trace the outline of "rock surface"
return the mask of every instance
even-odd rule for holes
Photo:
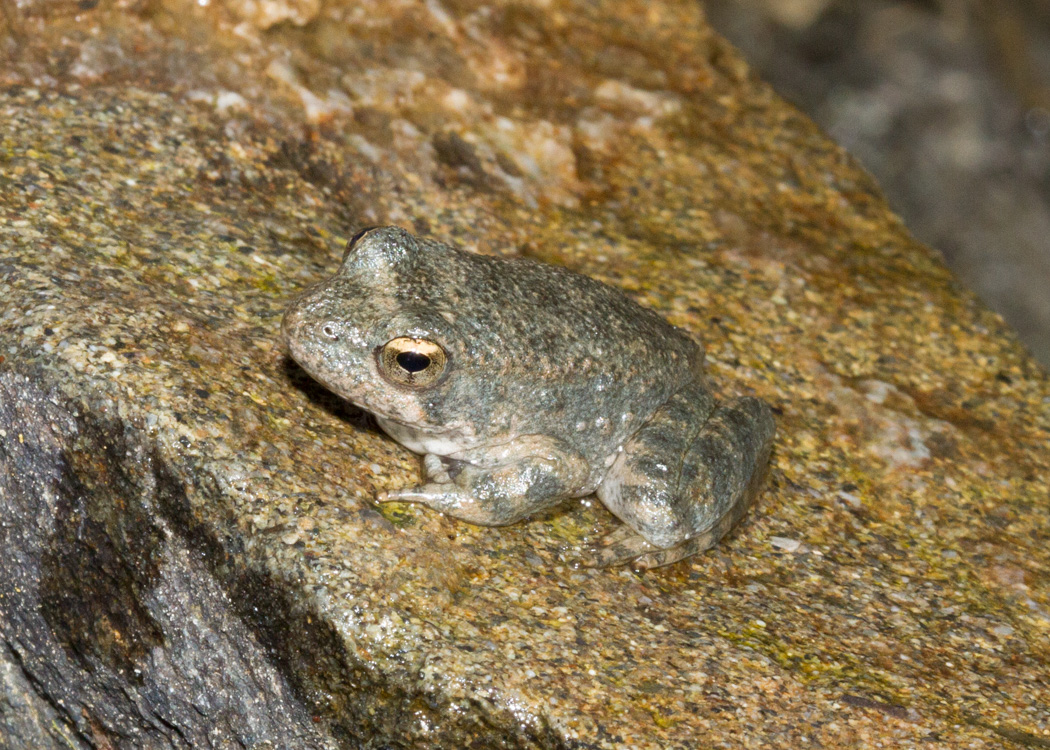
[[[0,590],[0,730],[11,747],[450,747],[636,748],[857,746],[1046,747],[1050,742],[1050,507],[1050,383],[1005,327],[904,231],[864,172],[754,78],[689,3],[326,4],[312,23],[253,30],[231,8],[160,2],[137,7],[6,4],[0,121],[0,524],[5,552]],[[612,518],[587,499],[505,530],[470,527],[409,506],[382,515],[370,502],[376,491],[417,479],[418,461],[302,375],[277,348],[277,321],[291,296],[333,269],[356,227],[393,222],[481,252],[531,255],[613,282],[705,341],[713,375],[726,394],[754,393],[777,405],[780,432],[768,489],[740,529],[707,555],[649,574],[576,568],[579,548],[612,528]]]
[[[787,99],[796,104],[871,171],[916,236],[943,253],[949,266],[1017,331],[1022,340],[1045,368],[1050,364],[1050,185],[1045,178],[1050,166],[1050,3],[1040,0],[1005,0],[993,3],[923,3],[912,0],[707,0],[705,4],[712,25],[738,46],[759,74]]]
[[[0,598],[4,606],[5,707],[0,713],[0,733],[5,748],[214,746],[332,748],[339,746],[321,734],[243,622],[235,616],[221,587],[165,520],[164,504],[181,500],[179,483],[153,455],[144,430],[109,413],[117,404],[103,397],[72,411],[59,393],[45,393],[25,377],[0,372],[0,436],[3,440],[3,471],[0,475],[0,525],[4,554],[0,559]]]

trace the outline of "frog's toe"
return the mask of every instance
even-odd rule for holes
[[[584,564],[588,567],[611,567],[628,563],[637,558],[657,549],[631,528],[625,525],[621,525],[604,537],[598,545],[588,550],[585,556]]]
[[[447,484],[453,481],[448,471],[445,463],[440,456],[433,454],[426,454],[424,457],[424,467],[428,480],[434,483]]]
[[[376,494],[376,502],[380,504],[392,502],[411,503],[425,503],[428,497],[424,491],[426,487],[412,487],[385,491],[381,491]]]

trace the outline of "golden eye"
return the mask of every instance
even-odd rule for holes
[[[443,348],[437,343],[424,339],[405,337],[399,337],[391,340],[377,350],[377,358],[380,371],[389,380],[397,384],[415,388],[424,388],[435,384],[446,370],[447,356]]]
[[[369,226],[358,231],[348,242],[344,251],[343,260],[345,261],[354,249],[357,243],[367,234],[373,230],[382,227],[374,226]]]

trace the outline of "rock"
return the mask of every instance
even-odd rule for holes
[[[258,29],[265,30],[279,23],[290,22],[301,27],[316,18],[321,6],[320,0],[231,0],[229,7],[242,19]]]
[[[775,98],[704,25],[694,6],[659,3],[486,9],[375,3],[329,7],[308,27],[226,37],[227,9],[156,5],[137,13],[99,7],[87,20],[103,31],[89,36],[63,16],[25,37],[0,77],[9,84],[0,98],[0,523],[5,553],[0,563],[0,725],[12,747],[301,747],[552,748],[920,745],[934,735],[948,746],[1001,747],[1004,738],[1037,746],[1050,723],[1047,711],[1047,484],[1050,387],[1001,321],[960,288],[932,253],[911,239],[861,170],[792,109]],[[616,523],[592,501],[573,502],[530,522],[502,529],[477,528],[413,507],[377,511],[373,493],[417,479],[420,462],[298,371],[277,348],[277,322],[292,295],[332,271],[357,227],[392,222],[483,252],[529,255],[613,282],[705,340],[713,376],[726,395],[754,393],[777,405],[780,431],[768,488],[741,527],[709,554],[653,573],[576,568],[580,550]],[[321,122],[314,105],[266,72],[279,56],[318,101],[350,101]],[[90,42],[125,50],[89,72],[72,64]],[[799,543],[792,553],[777,548],[774,537]]]
[[[0,559],[6,709],[0,715],[5,747],[217,747],[221,746],[335,748],[337,744],[321,735],[207,569],[166,522],[160,506],[182,495],[182,489],[146,442],[144,427],[104,416],[115,403],[104,399],[72,409],[60,394],[45,392],[24,376],[0,372],[0,434],[4,470],[0,475],[0,530],[4,554]]]
[[[1050,43],[1050,5],[1043,3],[997,3],[971,6],[891,0],[707,0],[704,8],[713,26],[738,45],[760,76],[813,119],[871,171],[915,235],[943,254],[950,268],[1008,321],[1044,368],[1050,365],[1050,276],[1050,190],[1044,178],[1050,166],[1050,70],[1044,51]]]

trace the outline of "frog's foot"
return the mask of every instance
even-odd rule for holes
[[[454,482],[446,483],[428,483],[417,487],[386,491],[377,494],[377,503],[396,502],[420,504],[463,521],[484,526],[502,526],[511,524],[550,504],[549,502],[527,502],[523,496],[515,494],[500,495],[494,494],[479,499],[470,488],[465,488]]]
[[[672,564],[707,550],[714,546],[719,540],[712,535],[702,535],[668,548],[655,550],[640,556],[632,561],[632,567],[638,570],[646,570]]]
[[[621,525],[602,538],[601,542],[596,546],[587,550],[584,556],[583,564],[588,567],[611,567],[625,564],[657,549],[631,528],[625,525]]]
[[[639,534],[626,525],[622,525],[604,537],[599,546],[588,550],[583,563],[588,567],[612,567],[630,563],[632,568],[641,571],[672,564],[686,558],[704,551],[713,546],[721,535],[720,530],[698,536],[668,548],[659,548],[647,541]]]

